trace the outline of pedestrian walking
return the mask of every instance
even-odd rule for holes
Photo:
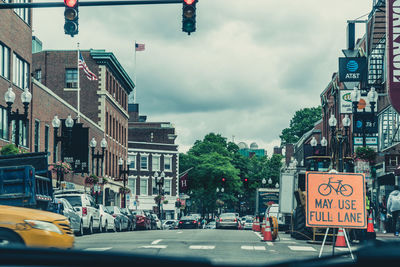
[[[394,233],[394,235],[399,236],[399,229],[397,226],[398,220],[399,222],[400,208],[400,192],[397,187],[395,190],[390,193],[387,204],[387,209],[393,220],[392,229]]]
[[[388,232],[386,231],[387,213],[387,208],[386,197],[387,196],[383,195],[381,201],[379,205],[380,223],[380,228],[383,233],[384,233]]]

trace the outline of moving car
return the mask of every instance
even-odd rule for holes
[[[129,218],[129,230],[133,231],[136,230],[136,216],[127,208],[122,208],[120,209],[122,213],[123,214]]]
[[[129,230],[130,225],[129,218],[121,212],[120,208],[116,206],[106,206],[107,211],[115,218],[115,221],[114,221],[117,231],[119,231],[120,232]]]
[[[74,236],[68,220],[65,216],[59,214],[46,211],[10,206],[0,205],[0,247],[5,245],[19,245],[33,247],[62,248],[72,248],[74,244]]]
[[[205,227],[205,229],[216,229],[216,221],[210,221]]]
[[[239,224],[238,219],[235,213],[222,213],[216,223],[216,227],[217,229],[228,228],[232,228],[237,229],[239,228]]]
[[[162,225],[161,222],[156,214],[151,214],[152,218],[153,217],[155,224],[155,229],[160,230],[162,229]]]
[[[136,228],[138,229],[151,230],[151,223],[150,218],[146,216],[145,212],[142,210],[136,210],[132,211],[132,214],[136,216]]]
[[[50,203],[48,211],[49,211],[63,215],[69,219],[71,229],[73,230],[75,234],[79,236],[83,235],[83,222],[81,213],[75,211],[71,204],[66,199],[62,198],[54,198],[52,202]]]
[[[116,232],[117,230],[115,223],[115,219],[106,208],[105,206],[100,204],[99,207],[101,225],[100,228],[100,232],[105,231],[103,232],[112,231]]]
[[[95,230],[98,231],[100,227],[100,213],[98,209],[98,205],[96,204],[91,196],[79,190],[65,190],[59,191],[54,193],[55,197],[67,199],[72,206],[73,206],[75,211],[81,213],[82,217],[83,227],[87,234],[93,234]]]
[[[244,226],[244,230],[252,230],[253,224],[253,220],[250,219],[246,219]]]
[[[176,225],[177,227],[177,223],[178,221],[176,220],[165,220],[164,222],[163,220],[162,229],[166,230],[164,229],[175,229]]]
[[[186,228],[197,229],[199,228],[199,225],[197,219],[193,216],[183,216],[179,221],[178,228],[182,229]]]

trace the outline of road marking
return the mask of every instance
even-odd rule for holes
[[[305,246],[288,246],[291,250],[296,251],[316,251],[313,247]]]
[[[151,243],[152,245],[156,245],[163,240],[161,239],[157,240],[156,240]]]
[[[215,248],[215,246],[200,246],[192,245],[188,247],[190,248],[188,249],[194,249],[201,250],[199,249],[207,250],[211,250]]]
[[[184,233],[182,231],[178,231],[177,234],[179,234]]]
[[[164,249],[168,247],[165,245],[150,245],[146,246],[142,246],[138,248],[149,248]]]
[[[112,249],[112,247],[106,247],[104,248],[89,248],[83,249],[86,251],[104,251]]]
[[[293,239],[289,238],[281,238],[282,241],[291,241]]]
[[[293,241],[283,241],[279,243],[286,244],[297,244],[297,242]]]
[[[266,250],[267,249],[263,246],[241,246],[241,249],[246,250],[260,250],[258,251],[262,250]]]
[[[274,246],[274,244],[272,242],[268,241],[265,243],[269,246]]]
[[[264,239],[263,238],[259,232],[252,232],[259,237],[260,239]]]
[[[335,250],[342,251],[349,251],[349,250],[346,246],[346,248],[335,247]]]

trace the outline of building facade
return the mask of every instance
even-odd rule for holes
[[[180,211],[175,207],[175,203],[179,197],[179,186],[178,182],[179,166],[179,160],[178,147],[175,143],[176,136],[175,129],[171,123],[167,122],[145,122],[143,116],[139,116],[138,104],[129,104],[129,111],[130,119],[129,123],[128,148],[128,157],[130,161],[130,173],[128,179],[128,186],[131,191],[129,199],[129,208],[139,210],[150,210],[157,211],[157,202],[154,198],[159,195],[159,189],[156,183],[156,176],[161,177],[163,172],[165,175],[163,189],[163,196],[161,208],[163,219],[176,219]]]

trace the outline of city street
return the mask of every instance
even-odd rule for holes
[[[76,240],[75,248],[90,251],[113,251],[162,256],[195,257],[205,258],[216,264],[257,264],[276,263],[285,261],[318,258],[319,251],[321,246],[317,244],[310,244],[306,241],[292,239],[288,234],[280,233],[280,238],[274,242],[261,242],[261,235],[252,231],[222,230],[208,229],[200,230],[181,230],[147,231],[140,231],[116,233],[108,233],[96,234],[89,236],[77,237]],[[326,246],[323,256],[329,256],[332,252],[332,246]],[[339,260],[351,260],[350,255],[343,255]],[[337,248],[336,253],[342,253],[348,249],[342,248]]]

